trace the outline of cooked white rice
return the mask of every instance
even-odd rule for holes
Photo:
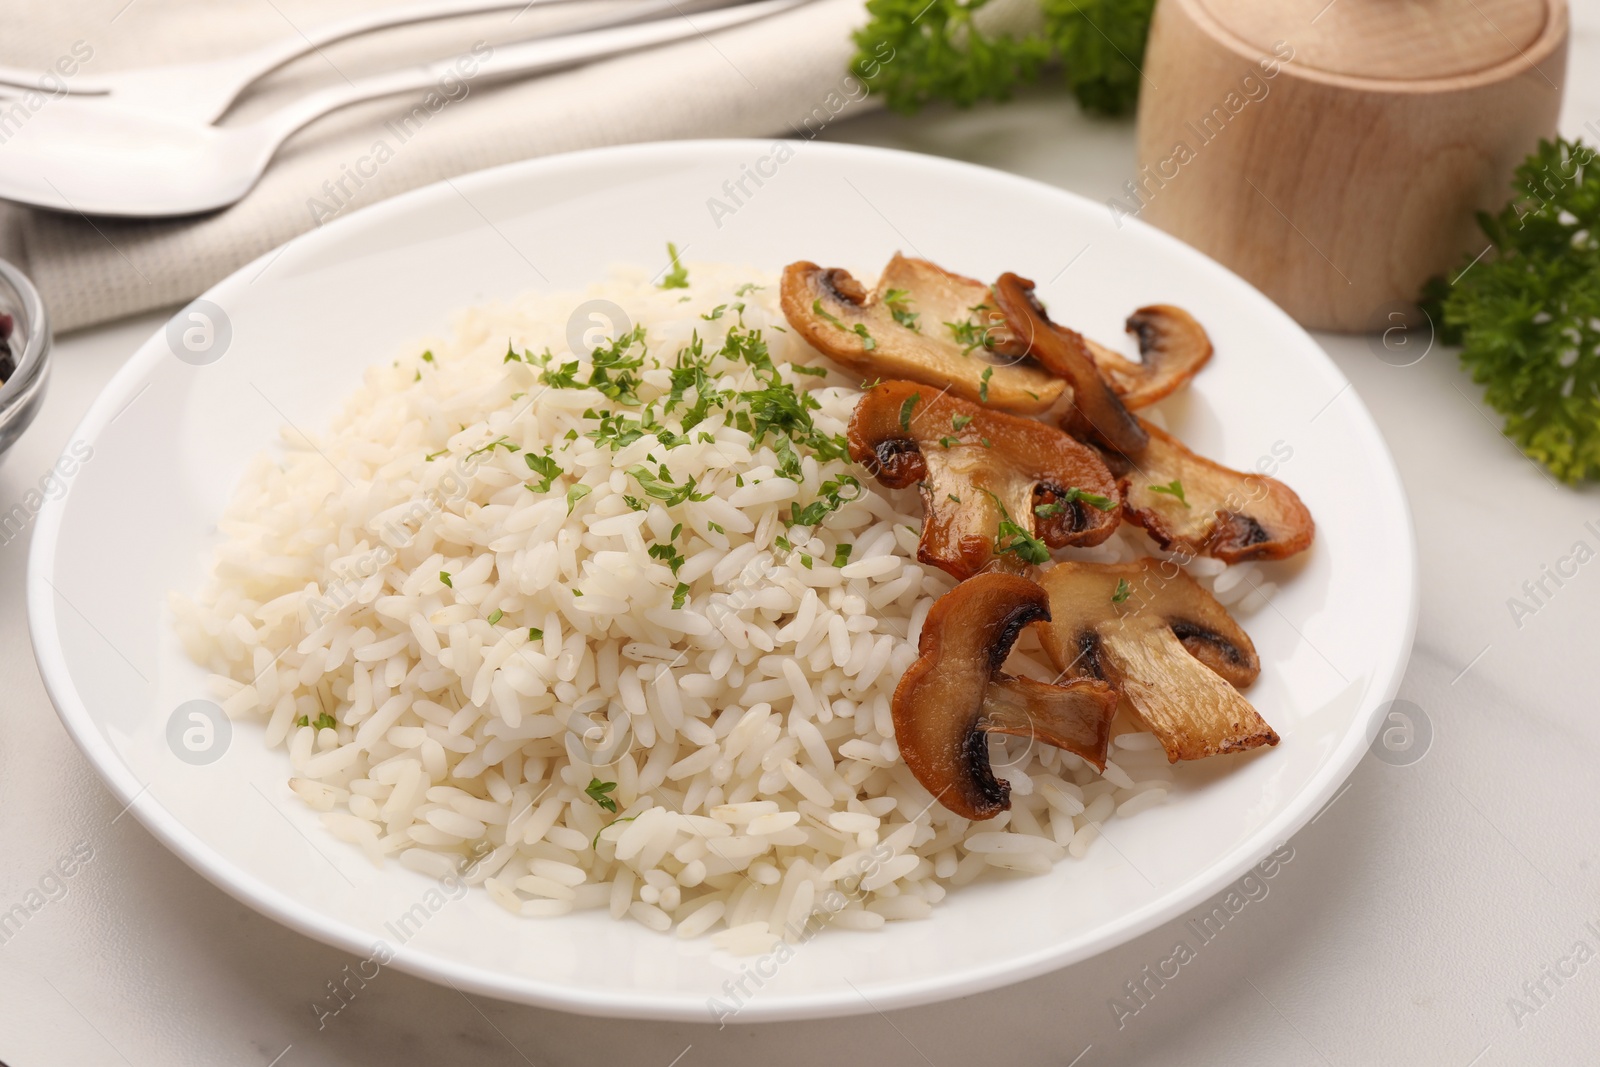
[[[817,400],[816,428],[842,434],[859,385],[782,327],[774,278],[696,263],[689,289],[658,289],[640,275],[620,275],[583,297],[538,295],[461,314],[453,333],[372,370],[325,434],[310,442],[286,427],[282,449],[255,460],[225,515],[211,579],[194,600],[173,597],[179,628],[193,657],[216,673],[217,696],[231,716],[263,718],[265,744],[287,748],[292,790],[323,815],[330,832],[369,855],[439,877],[480,855],[467,876],[510,910],[533,917],[593,908],[686,938],[709,934],[731,951],[762,952],[778,938],[804,939],[823,921],[858,930],[926,916],[949,890],[995,870],[1037,873],[1089,849],[1104,821],[1161,802],[1172,776],[1153,736],[1122,734],[1103,777],[1073,755],[1020,740],[991,739],[996,773],[1011,783],[1012,810],[976,825],[935,804],[898,757],[889,704],[932,601],[954,583],[914,560],[921,510],[914,491],[869,490],[808,534],[782,520],[849,464],[804,456],[799,482],[777,476],[780,456],[716,414],[670,451],[650,434],[618,450],[584,435],[598,426],[586,409],[622,409],[594,390],[540,387],[538,362],[507,361],[507,346],[568,361],[568,318],[584,299],[607,298],[647,330],[641,399],[667,392],[674,356],[697,335],[713,353],[730,326],[761,330],[775,364],[824,368],[825,378],[782,370],[783,379]],[[710,497],[669,504],[647,495],[629,468],[660,463]],[[1046,681],[1056,676],[1032,636],[1023,637],[1008,669]],[[723,388],[759,389],[755,368],[719,359],[713,366]],[[1137,532],[1075,556],[1113,560],[1151,549]],[[548,449],[563,472],[543,494],[524,457]],[[647,551],[683,525],[679,573]],[[1251,592],[1233,570],[1225,600]],[[1204,581],[1222,569],[1203,560],[1193,568]]]

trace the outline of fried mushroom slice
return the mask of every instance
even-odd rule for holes
[[[993,288],[996,303],[1004,318],[1012,342],[1026,345],[1028,353],[1046,369],[1067,380],[1073,390],[1072,401],[1063,420],[1062,427],[1077,435],[1090,435],[1123,454],[1137,453],[1148,440],[1138,420],[1130,414],[1098,369],[1083,336],[1052,322],[1036,297],[1033,282],[1010,272],[1002,275]]]
[[[1139,309],[1126,320],[1126,330],[1137,338],[1141,359],[1137,363],[1091,340],[1085,340],[1090,356],[1126,409],[1135,409],[1147,406],[1171,394],[1191,380],[1213,355],[1213,348],[1204,329],[1188,312],[1170,305],[1152,305]]]
[[[1280,738],[1236,688],[1251,684],[1260,672],[1259,660],[1250,638],[1220,603],[1173,563],[1148,558],[1124,564],[1060,563],[1039,578],[1050,597],[1051,623],[1040,628],[1040,641],[1053,663],[1070,676],[1107,680],[1126,697],[1138,722],[1158,736],[1171,763],[1277,744]]]
[[[993,353],[989,342],[1005,333],[997,315],[987,304],[989,289],[983,283],[948,272],[929,262],[896,255],[870,294],[849,272],[801,260],[786,267],[781,280],[781,300],[786,320],[801,337],[826,356],[870,379],[908,380],[951,391],[965,399],[1025,415],[1045,413],[1062,398],[1067,383],[1022,356]]]
[[[1253,559],[1272,560],[1289,557],[1309,547],[1314,537],[1314,520],[1297,494],[1284,483],[1262,474],[1237,471],[1195,454],[1173,436],[1140,419],[1150,442],[1143,451],[1127,460],[1107,455],[1107,463],[1125,479],[1124,514],[1130,521],[1144,528],[1162,548],[1209,555],[1231,564]]]
[[[1051,618],[1047,593],[1038,584],[1016,575],[991,572],[963,582],[933,604],[919,638],[919,656],[898,682],[891,706],[895,735],[902,758],[919,782],[947,809],[970,820],[988,819],[1009,808],[1009,782],[995,778],[989,759],[986,733],[1028,737],[1076,754],[1103,770],[1117,701],[1116,690],[1101,680],[1080,678],[1060,686],[1010,676],[1000,670],[1022,628]]]
[[[1109,537],[1119,523],[1119,485],[1096,451],[1044,423],[995,412],[911,381],[880,382],[863,396],[852,415],[847,435],[851,456],[889,489],[920,485],[924,517],[917,558],[962,580],[995,563],[1013,571],[1048,560],[1048,548],[1097,545]]]

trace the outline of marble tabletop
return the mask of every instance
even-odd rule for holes
[[[263,918],[204,881],[121,811],[59,724],[34,668],[23,603],[28,532],[0,544],[0,908],[42,888],[47,902],[0,942],[0,1060],[12,1067],[71,1065],[309,1065],[444,1063],[662,1067],[1002,1063],[1053,1065],[1490,1065],[1591,1063],[1600,1021],[1600,805],[1594,787],[1600,732],[1594,670],[1600,572],[1581,567],[1528,615],[1508,605],[1581,540],[1599,548],[1600,492],[1562,488],[1508,443],[1449,350],[1436,346],[1417,363],[1399,367],[1363,338],[1318,335],[1388,438],[1410,497],[1420,542],[1422,605],[1415,650],[1399,695],[1417,731],[1403,755],[1365,759],[1336,798],[1288,845],[1287,858],[1230,921],[1201,940],[1182,918],[1092,960],[1015,986],[937,1006],[828,1021],[731,1027],[592,1019],[486,1000],[386,969],[322,1026],[314,1004],[351,959]],[[902,118],[881,113],[836,124],[823,137],[963,158],[1027,175],[1103,200],[1134,172],[1132,124],[1088,119],[1057,95],[1039,91],[1003,107]],[[16,502],[38,484],[91,400],[126,356],[163,321],[156,314],[60,338],[48,399],[36,424],[0,465],[0,502]],[[1600,111],[1600,35],[1600,5],[1578,3],[1563,132],[1575,137]],[[1181,939],[1195,952],[1171,981],[1148,978]]]

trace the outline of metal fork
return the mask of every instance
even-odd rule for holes
[[[246,88],[289,62],[329,44],[386,29],[469,15],[583,2],[579,0],[432,0],[420,3],[374,11],[335,21],[243,54],[222,59],[119,71],[96,78],[60,78],[46,86],[47,73],[0,66],[0,85],[69,96],[78,101],[102,100],[179,119],[209,124],[223,116]],[[659,5],[635,0],[641,10],[648,8],[651,15],[660,15]],[[623,10],[604,24],[624,23],[633,17]]]

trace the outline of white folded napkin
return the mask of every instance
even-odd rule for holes
[[[849,71],[851,30],[864,19],[860,0],[819,0],[749,26],[568,72],[498,86],[463,84],[436,94],[429,111],[426,92],[393,97],[337,112],[294,135],[250,194],[228,210],[170,221],[91,218],[0,204],[0,255],[21,265],[40,288],[59,332],[189,300],[237,268],[305,230],[397,193],[482,168],[536,156],[619,143],[715,136],[814,136],[823,126],[876,103]],[[132,0],[121,12],[106,2],[11,0],[1,6],[0,64],[41,70],[90,52],[74,76],[85,79],[120,68],[211,59],[241,52],[356,11],[381,6],[384,0],[275,0],[270,4],[226,5],[204,0]],[[245,121],[323,84],[467,51],[476,42],[501,45],[616,5],[616,0],[581,0],[567,4],[439,22],[332,45],[275,73],[224,121]]]

